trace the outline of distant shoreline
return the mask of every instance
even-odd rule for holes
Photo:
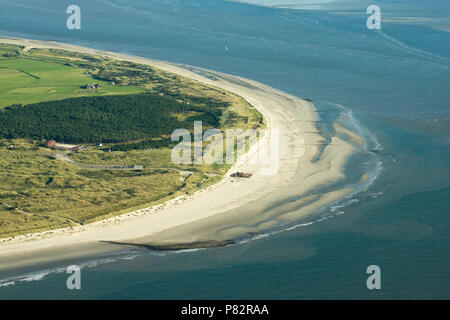
[[[337,137],[333,137],[335,143],[323,153],[321,161],[313,161],[324,139],[316,129],[314,122],[318,120],[312,103],[287,94],[254,81],[199,68],[175,64],[139,57],[60,43],[16,38],[0,38],[0,42],[25,46],[26,50],[33,48],[50,48],[81,52],[144,64],[232,92],[242,97],[263,114],[267,121],[268,135],[252,147],[250,151],[236,162],[222,181],[193,195],[176,198],[154,207],[135,211],[87,225],[44,232],[0,240],[0,269],[8,269],[20,266],[31,265],[62,259],[54,253],[62,251],[65,258],[83,257],[86,250],[64,250],[77,245],[89,245],[97,252],[115,251],[120,245],[128,244],[166,249],[195,248],[229,244],[236,236],[273,228],[277,224],[248,208],[257,210],[267,202],[276,200],[277,192],[286,189],[283,194],[289,195],[289,184],[295,179],[302,179],[300,190],[304,193],[317,187],[341,179],[343,166],[348,158],[355,150],[353,145]],[[295,211],[282,212],[277,216],[279,221],[294,221],[315,211],[327,204],[337,200],[352,192],[350,187],[302,199]],[[277,175],[267,176],[259,174],[260,166],[252,164],[250,160],[257,155],[257,150],[270,148],[269,136],[274,129],[280,131],[280,168]],[[232,171],[255,172],[251,179],[236,181],[228,176]]]

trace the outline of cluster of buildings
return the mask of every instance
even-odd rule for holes
[[[79,146],[69,145],[58,143],[54,140],[53,139],[48,141],[47,140],[46,146],[50,148],[56,148],[61,149],[66,151],[75,152],[79,152],[86,148],[86,146]]]
[[[99,84],[97,83],[93,83],[91,84],[86,84],[85,88],[89,90],[99,89],[103,87]]]
[[[94,83],[90,84],[86,84],[84,87],[88,90],[96,90],[102,88],[102,85],[98,83]],[[121,82],[117,84],[121,86],[127,86],[130,85],[126,82]],[[111,81],[111,85],[116,85],[116,83],[115,81]]]

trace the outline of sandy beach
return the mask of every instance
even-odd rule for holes
[[[315,188],[338,181],[344,177],[343,168],[350,155],[355,152],[355,144],[364,144],[364,139],[340,124],[335,125],[336,134],[317,160],[320,149],[325,140],[316,127],[317,116],[313,104],[309,102],[254,81],[199,68],[175,64],[122,54],[51,42],[20,39],[0,38],[1,43],[25,45],[27,50],[31,48],[53,48],[94,54],[148,65],[230,91],[244,98],[266,117],[269,133],[245,155],[238,160],[229,173],[237,171],[253,172],[251,179],[232,179],[228,174],[221,182],[198,192],[191,196],[183,196],[154,207],[139,210],[87,225],[4,239],[0,239],[0,270],[52,261],[117,250],[119,243],[167,247],[185,244],[189,247],[228,244],[231,239],[248,234],[260,232],[304,217],[352,192],[351,188],[333,190],[326,193],[311,193]],[[259,149],[272,148],[270,134],[276,130],[279,132],[279,150],[280,156],[279,169],[276,175],[261,175],[262,164],[254,164]],[[280,201],[291,196],[296,199],[287,203]],[[350,137],[349,142],[340,135]]]

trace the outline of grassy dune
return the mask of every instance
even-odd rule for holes
[[[0,139],[0,238],[87,223],[136,209],[150,206],[180,195],[189,194],[219,181],[230,165],[176,165],[170,161],[170,148],[163,148],[108,152],[91,144],[81,153],[72,153],[52,150],[43,146],[44,141],[24,139]],[[26,105],[33,103],[85,96],[148,93],[170,96],[180,102],[208,106],[208,101],[225,101],[227,106],[222,112],[219,129],[238,127],[243,129],[264,127],[263,117],[242,98],[231,93],[145,66],[106,58],[58,50],[36,49],[27,52],[18,46],[0,45],[0,107],[16,104]],[[89,169],[76,164],[111,165],[143,165],[142,170]],[[89,91],[80,87],[88,83],[98,83],[102,85],[101,89]],[[55,152],[70,158],[74,163],[55,157]],[[119,82],[127,82],[128,86],[119,86]],[[180,119],[187,116],[179,113]],[[167,131],[163,138],[172,133]]]
[[[3,147],[1,151],[0,164],[2,168],[0,175],[0,236],[19,234],[26,232],[66,226],[79,223],[87,223],[119,213],[131,208],[143,207],[172,197],[190,193],[218,181],[227,168],[225,166],[212,168],[207,166],[196,166],[192,168],[173,165],[170,161],[170,150],[165,148],[151,151],[114,152],[108,153],[98,150],[92,150],[73,155],[74,159],[83,163],[122,165],[138,163],[146,167],[142,170],[88,170],[67,162],[56,159],[50,155],[46,148],[40,148],[27,141],[15,141],[14,150]],[[188,176],[174,169],[189,170],[193,173]],[[210,176],[208,172],[218,174]]]

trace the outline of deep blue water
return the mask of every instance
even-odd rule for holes
[[[365,129],[374,135],[381,147],[377,152],[383,166],[378,177],[370,188],[339,206],[330,207],[314,217],[315,223],[236,246],[207,250],[166,254],[146,251],[125,251],[111,256],[90,258],[72,262],[78,264],[87,263],[82,270],[82,290],[74,292],[65,288],[66,274],[60,271],[47,273],[42,269],[57,270],[68,264],[59,264],[0,273],[2,280],[29,273],[33,276],[13,279],[14,285],[0,287],[0,298],[285,298],[295,299],[316,298],[450,298],[450,161],[450,34],[425,24],[383,23],[381,32],[366,29],[365,6],[343,14],[326,11],[309,11],[267,8],[215,0],[170,1],[156,0],[76,1],[82,10],[82,30],[70,31],[65,28],[65,9],[72,1],[0,1],[0,35],[60,41],[203,67],[256,80],[295,95],[312,99],[320,109],[332,103],[348,108]],[[380,265],[382,273],[382,290],[370,292],[366,287],[366,267],[372,264]],[[413,8],[402,2],[394,1],[396,5],[385,12],[396,16],[420,14],[423,8],[417,2]],[[427,15],[433,17],[433,11],[442,19],[442,1],[430,1],[426,8]],[[330,214],[332,219],[319,219]],[[346,170],[351,174],[352,168],[350,164]]]

